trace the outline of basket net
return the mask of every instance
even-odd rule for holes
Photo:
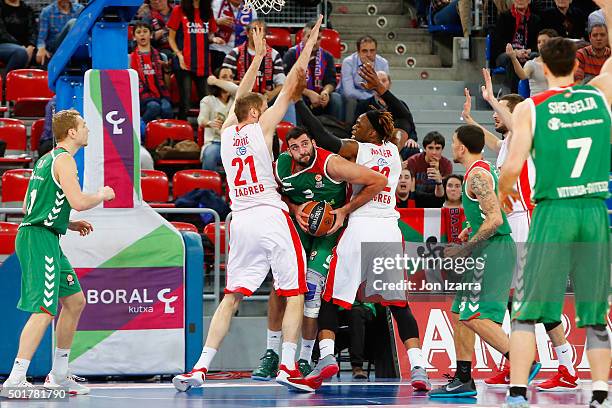
[[[263,14],[267,14],[273,11],[277,12],[281,11],[285,4],[285,0],[245,0],[245,6],[249,8],[253,9]]]

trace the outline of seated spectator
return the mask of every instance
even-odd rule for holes
[[[59,46],[63,38],[60,34],[65,28],[70,21],[72,25],[83,7],[79,2],[68,0],[57,0],[42,9],[39,18],[39,29],[37,43],[38,50],[36,56],[37,63],[44,66]],[[67,29],[71,28],[69,23]]]
[[[414,177],[411,172],[407,168],[403,168],[400,174],[400,176],[396,190],[396,208],[416,208],[415,195],[415,188]]]
[[[531,95],[535,95],[548,89],[548,83],[543,70],[542,59],[539,55],[535,58],[527,61],[523,68],[521,65],[511,44],[507,44],[506,50],[506,54],[509,55],[512,61],[514,70],[519,79],[523,80],[528,78]],[[538,51],[551,38],[558,36],[555,30],[549,29],[544,29],[539,32],[538,37]]]
[[[160,52],[167,56],[169,61],[172,55],[172,51],[168,41],[169,31],[167,24],[170,18],[173,8],[170,4],[170,0],[150,0],[150,24],[152,28],[152,42],[154,47]]]
[[[212,70],[215,71],[223,65],[226,54],[230,53],[232,49],[241,45],[247,41],[247,35],[246,28],[250,23],[258,18],[257,12],[251,8],[246,8],[243,0],[213,0],[212,7],[214,16],[216,20],[218,28],[217,36],[224,40],[226,44],[215,44],[211,45]]]
[[[146,22],[139,22],[135,25],[134,36],[137,45],[135,50],[130,55],[130,67],[138,73],[139,81],[139,88],[141,119],[144,125],[153,120],[162,118],[165,119],[173,118],[174,115],[169,93],[164,80],[164,72],[167,68],[167,63],[156,49],[151,46],[152,29]],[[144,132],[141,132],[141,138],[144,145]]]
[[[340,95],[334,91],[336,88],[336,72],[334,58],[329,52],[320,47],[321,37],[320,32],[317,42],[313,48],[306,74],[307,85],[303,92],[304,100],[311,109],[315,115],[328,114],[340,120],[343,119],[342,108],[342,99]],[[291,48],[287,52],[284,57],[285,72],[288,73],[295,63],[310,35],[310,33],[316,22],[309,22],[304,26],[303,33],[302,42]]]
[[[33,10],[24,2],[20,0],[0,0],[0,59],[6,66],[6,70],[4,76],[12,70],[26,67],[31,62],[35,47],[36,34],[35,31],[35,18]]]
[[[445,208],[462,208],[462,191],[463,175],[452,174],[445,178],[443,183],[445,192],[445,200],[443,206]]]
[[[435,197],[425,198],[421,203],[421,208],[437,208],[441,207],[444,201],[444,196],[443,179],[451,174],[452,170],[452,165],[451,161],[441,155],[445,145],[445,139],[439,132],[433,131],[427,134],[423,140],[423,144],[424,152],[412,156],[405,162],[407,167],[415,177],[415,190],[418,194],[423,193],[433,194]]]
[[[210,77],[208,81],[211,94],[203,98],[200,103],[200,111],[197,119],[199,127],[204,128],[204,146],[202,150],[202,168],[206,170],[211,170],[216,171],[221,164],[220,145],[221,128],[229,113],[230,108],[233,102],[233,97],[231,93],[218,86],[214,85],[218,79]],[[225,81],[233,81],[233,72],[228,68],[220,68],[215,72],[215,76],[220,80]]]
[[[389,65],[386,59],[377,54],[377,42],[372,36],[363,36],[357,42],[357,51],[344,59],[342,63],[341,73],[342,87],[341,92],[345,100],[345,121],[349,123],[353,123],[355,118],[355,110],[358,101],[369,99],[374,95],[373,91],[365,89],[362,85],[363,80],[359,73],[361,66],[367,63],[372,64],[374,71],[380,71],[389,72]]]
[[[350,310],[341,309],[338,317],[340,327],[348,326],[348,346],[350,359],[352,370],[352,378],[355,380],[364,380],[368,378],[366,373],[363,369],[366,353],[366,333],[370,324],[376,316],[376,309],[372,303],[364,303],[356,300]],[[344,341],[337,342],[337,348],[341,350]]]
[[[516,52],[516,56],[521,65],[525,63],[529,58],[531,50],[535,50],[537,46],[537,37],[541,26],[540,19],[537,15],[532,13],[530,7],[530,0],[514,0],[512,7],[509,11],[502,13],[498,16],[496,26],[492,36],[490,65],[493,67],[504,67],[506,70],[505,86],[509,88],[511,92],[516,93],[518,88],[518,78],[514,72],[512,60],[505,52],[506,45],[510,43]]]
[[[610,47],[608,47],[608,31],[606,25],[602,24],[595,24],[590,28],[589,35],[589,40],[591,45],[578,50],[576,56],[579,65],[575,72],[574,77],[576,82],[586,83],[599,74],[604,63],[610,57],[611,53]]]
[[[252,91],[260,93],[266,96],[269,106],[273,104],[277,95],[280,93],[286,77],[281,56],[277,51],[268,46],[267,47],[266,55],[259,70],[260,74],[257,78]],[[247,33],[248,41],[233,49],[225,58],[223,63],[223,67],[231,69],[234,75],[234,81],[238,84],[242,80],[255,54],[253,38],[253,28],[261,26],[265,30],[267,26],[263,20],[253,20],[247,27]],[[284,119],[294,124],[296,123],[295,108],[291,104]]]
[[[588,16],[588,20],[587,29],[590,32],[592,26],[596,25],[597,24],[601,24],[605,25],[605,19],[602,8],[593,12]]]
[[[542,23],[542,27],[555,30],[559,36],[576,39],[580,39],[584,38],[587,17],[582,10],[572,4],[572,0],[555,0],[555,6],[544,10],[541,15]]]
[[[42,157],[45,154],[53,149],[54,144],[53,140],[52,125],[52,117],[56,110],[56,96],[54,95],[49,101],[46,105],[45,110],[45,114],[43,130],[40,136],[39,140],[39,144],[37,149],[38,157]]]
[[[457,25],[461,24],[464,37],[469,37],[471,32],[472,20],[472,0],[432,0],[432,7],[433,21],[435,25]]]

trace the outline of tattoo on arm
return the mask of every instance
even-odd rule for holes
[[[482,171],[478,171],[469,176],[469,188],[476,197],[479,203],[482,212],[485,218],[482,224],[478,230],[465,246],[467,250],[471,251],[476,246],[490,238],[495,234],[499,225],[499,219],[501,214],[497,196],[494,191],[491,177]]]

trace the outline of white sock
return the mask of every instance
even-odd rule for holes
[[[10,382],[15,384],[20,382],[25,379],[28,368],[30,364],[30,360],[16,358],[10,374],[6,382]]]
[[[295,343],[283,342],[282,347],[282,351],[281,364],[288,368],[286,369],[292,370],[296,369],[295,361],[295,357],[297,348],[297,344]]]
[[[411,369],[414,369],[416,367],[426,368],[426,362],[423,356],[422,352],[420,348],[411,348],[407,350],[408,356],[410,363]]]
[[[562,365],[566,367],[571,375],[575,376],[576,374],[572,361],[572,349],[570,344],[566,341],[565,343],[559,346],[554,347],[554,348],[556,354],[560,365]]]
[[[600,380],[596,381],[593,381],[592,384],[592,391],[604,391],[608,392],[609,388],[609,386],[607,382],[605,381]]]
[[[281,343],[282,331],[272,331],[268,329],[267,332],[267,346],[266,348],[274,351],[277,355],[280,354],[280,347]]]
[[[319,341],[320,356],[320,360],[329,355],[334,355],[335,347],[335,343],[334,339],[324,339]]]
[[[70,349],[64,349],[56,348],[53,361],[51,373],[60,378],[62,378],[66,376],[68,372],[68,365],[69,359]]]
[[[301,343],[300,360],[305,360],[309,363],[310,363],[315,342],[315,340],[309,340],[302,338]]]
[[[194,369],[200,369],[204,368],[204,369],[208,370],[211,362],[216,354],[217,350],[209,347],[204,347],[202,351],[201,355],[199,359],[194,366]]]

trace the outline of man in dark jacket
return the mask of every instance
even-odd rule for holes
[[[579,8],[574,5],[571,0],[555,0],[555,5],[545,10],[541,13],[542,23],[543,28],[554,29],[560,36],[575,39],[581,39],[585,37],[585,29],[588,16]]]
[[[36,33],[36,27],[34,13],[30,6],[19,0],[0,0],[0,61],[6,65],[5,74],[12,70],[26,67],[32,58],[35,49]]]

